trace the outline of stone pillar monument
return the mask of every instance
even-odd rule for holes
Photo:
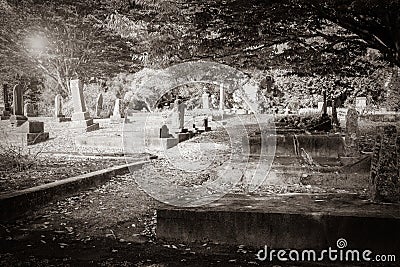
[[[99,118],[100,118],[103,107],[103,97],[102,93],[100,93],[97,98],[96,102],[96,106],[95,110],[96,112],[96,117]]]
[[[202,108],[205,109],[210,109],[210,98],[208,93],[206,92],[205,91],[202,95]]]
[[[120,104],[121,100],[116,98],[115,103],[112,116],[110,118],[111,122],[117,123],[125,121],[122,118],[120,111]]]
[[[358,115],[357,111],[353,108],[349,108],[347,114],[346,118],[345,147],[345,155],[348,156],[357,156],[359,155],[358,138],[359,133],[358,126]]]
[[[223,84],[221,82],[220,87],[220,99],[219,110],[224,110],[225,106],[225,93]]]
[[[79,79],[75,79],[70,81],[70,85],[73,103],[74,111],[72,118],[73,124],[71,125],[75,128],[81,129],[86,132],[93,131],[99,129],[99,123],[93,123],[93,119],[90,117],[89,113],[86,109],[83,93],[83,84]]]

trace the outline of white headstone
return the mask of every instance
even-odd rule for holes
[[[209,109],[210,107],[210,103],[209,94],[205,92],[202,95],[202,108],[205,109]]]
[[[362,112],[366,109],[367,105],[367,98],[365,97],[356,97],[355,102],[356,102],[355,105],[357,111],[361,113]]]
[[[120,109],[120,99],[117,99],[116,98],[115,103],[113,111],[113,117],[116,117],[121,118]]]
[[[322,101],[320,102],[318,102],[318,110],[320,111],[324,110],[323,109],[324,102]]]

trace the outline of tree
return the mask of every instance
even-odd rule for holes
[[[87,79],[94,77],[112,76],[114,73],[139,69],[132,63],[130,47],[120,38],[110,34],[101,28],[97,27],[88,11],[88,7],[79,9],[77,5],[48,2],[38,4],[34,2],[22,1],[15,4],[8,4],[9,8],[3,11],[4,24],[2,24],[0,35],[0,46],[5,49],[0,50],[0,58],[7,63],[4,68],[6,72],[41,73],[57,82],[58,86],[57,92],[65,95],[69,94],[69,79],[76,77]]]

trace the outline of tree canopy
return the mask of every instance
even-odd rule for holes
[[[0,0],[0,48],[1,72],[5,81],[11,74],[18,72],[45,75],[57,82],[60,91],[68,93],[68,80],[75,76],[87,79],[113,76],[121,72],[136,72],[144,67],[159,68],[187,61],[202,59],[225,63],[244,71],[255,70],[288,69],[297,75],[316,76],[360,77],[373,74],[381,67],[391,65],[400,66],[400,2],[396,0],[288,0],[284,1],[270,0],[174,0],[103,0],[73,1],[67,0],[53,1],[24,0],[20,1]]]

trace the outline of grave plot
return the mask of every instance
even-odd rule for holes
[[[396,202],[399,195],[399,183],[393,180],[398,172],[397,157],[390,159],[386,156],[397,154],[393,150],[398,139],[383,136],[377,144],[380,157],[360,154],[358,148],[354,149],[354,141],[358,141],[358,134],[354,124],[348,123],[345,135],[308,134],[293,130],[277,129],[275,136],[260,132],[257,124],[247,125],[246,130],[249,135],[243,148],[250,142],[248,149],[241,152],[250,156],[248,162],[235,162],[236,171],[243,170],[243,178],[229,194],[214,202],[198,207],[182,207],[160,206],[157,211],[157,238],[166,242],[203,242],[208,241],[220,244],[243,244],[251,246],[261,246],[305,249],[310,247],[321,249],[335,244],[338,239],[344,237],[356,247],[369,247],[382,253],[389,251],[394,254],[393,248],[400,246],[396,228],[400,227],[399,203],[385,204],[373,203],[368,194],[372,179],[376,198],[384,199]],[[261,186],[255,191],[248,191],[258,167],[268,161],[272,161],[271,168]],[[379,171],[380,175],[371,175],[371,160],[373,170],[377,171],[384,166],[389,166],[389,161],[395,165],[390,171]],[[276,141],[276,150],[269,150],[270,139]],[[380,132],[395,134],[393,127]]]

